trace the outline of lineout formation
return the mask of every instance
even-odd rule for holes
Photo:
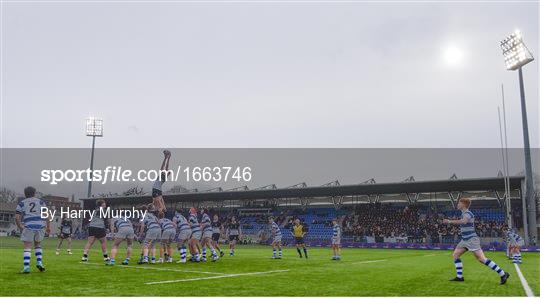
[[[89,262],[89,252],[96,240],[100,242],[104,260],[107,266],[115,266],[120,246],[125,240],[126,244],[126,253],[121,265],[129,266],[133,253],[133,242],[138,240],[143,244],[138,264],[173,263],[174,250],[174,243],[179,256],[177,263],[217,261],[226,255],[218,243],[223,233],[229,244],[229,256],[235,256],[236,245],[242,234],[241,224],[235,216],[224,222],[217,213],[211,217],[208,209],[191,207],[187,210],[177,209],[171,219],[166,217],[166,207],[163,196],[163,185],[167,179],[171,151],[163,150],[164,157],[161,166],[161,175],[152,185],[152,202],[133,209],[141,212],[138,217],[114,217],[102,211],[109,210],[104,200],[98,200],[95,209],[88,225],[88,239],[83,251],[82,262]],[[30,186],[24,189],[26,198],[18,204],[16,218],[17,225],[21,231],[21,239],[24,243],[23,266],[22,273],[30,273],[31,248],[34,247],[38,270],[45,271],[42,256],[41,242],[46,234],[50,232],[50,221],[40,215],[40,208],[46,208],[44,201],[35,197],[36,190]],[[441,224],[456,225],[460,228],[461,239],[453,253],[456,275],[451,281],[464,282],[462,255],[468,251],[472,252],[476,259],[499,275],[501,284],[505,284],[510,275],[493,261],[487,258],[482,250],[479,237],[475,230],[475,215],[469,210],[471,198],[461,198],[456,206],[461,212],[461,219],[444,219]],[[291,232],[294,237],[297,251],[300,258],[308,258],[308,250],[304,242],[304,238],[309,229],[297,217],[292,224]],[[279,259],[283,258],[282,247],[282,228],[273,217],[269,217],[268,224],[271,234],[272,259]],[[506,228],[505,233],[508,246],[507,256],[516,264],[522,263],[520,248],[524,244],[522,238],[512,230]],[[341,260],[341,227],[337,218],[333,218],[331,239],[332,249],[332,260],[337,261]],[[61,245],[64,239],[68,239],[68,253],[72,254],[71,249],[72,221],[67,217],[63,217],[60,228],[61,232],[56,254],[59,254]],[[107,251],[107,228],[112,234],[113,241],[110,256]],[[157,248],[160,243],[159,258]],[[55,215],[48,213],[49,218]]]

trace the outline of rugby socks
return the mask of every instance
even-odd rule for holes
[[[454,260],[454,264],[456,269],[457,278],[463,278],[463,265],[461,259],[460,260],[459,258]]]
[[[42,248],[40,247],[36,247],[35,249],[35,253],[37,264],[42,264]]]
[[[282,250],[280,246],[278,253],[278,256],[281,257],[282,257]]]
[[[302,256],[302,254],[300,248],[297,248],[297,252],[298,252],[300,259]]]
[[[307,252],[307,248],[305,246],[303,249],[305,257],[308,258]]]
[[[484,264],[489,267],[493,270],[497,272],[501,277],[505,275],[504,269],[503,271],[495,262],[494,262],[487,258]]]
[[[213,248],[211,248],[211,252],[213,257],[216,258],[217,257],[217,253],[215,249]]]
[[[274,247],[273,252],[273,256],[275,259],[276,255],[276,250]]]
[[[513,255],[513,263],[515,263],[520,264],[522,261],[521,253],[517,253]]]
[[[25,249],[23,253],[23,262],[24,268],[29,268],[30,264],[31,254],[31,250],[29,249]]]
[[[234,250],[232,249],[230,249],[230,256],[234,256]]]
[[[206,247],[202,249],[202,256],[203,260],[207,260],[206,259],[207,252]]]
[[[183,246],[179,248],[179,252],[181,257],[181,260],[185,260],[186,258],[186,248],[187,247]]]

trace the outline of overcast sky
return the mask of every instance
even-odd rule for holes
[[[499,147],[497,108],[501,101],[500,83],[504,83],[506,91],[509,145],[514,148],[523,146],[517,72],[505,71],[499,41],[517,28],[522,30],[526,44],[535,55],[539,57],[539,3],[534,3],[320,3],[8,3],[2,6],[2,147],[89,147],[90,139],[84,136],[84,118],[90,115],[103,117],[105,137],[97,141],[100,147],[476,147]],[[538,60],[524,68],[531,141],[532,147],[539,147],[539,74]]]

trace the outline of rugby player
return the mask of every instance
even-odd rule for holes
[[[68,245],[67,249],[67,253],[71,255],[72,253],[71,249],[72,245],[72,241],[73,225],[72,220],[70,220],[66,218],[62,218],[61,223],[59,228],[60,232],[59,237],[59,241],[56,250],[56,255],[60,255],[60,248],[62,244],[64,239],[67,239]]]
[[[524,244],[524,242],[523,238],[512,230],[507,228],[505,228],[505,232],[508,243],[510,257],[511,256],[514,264],[520,264],[522,263],[521,248]]]
[[[275,223],[274,218],[270,216],[269,221],[269,222],[273,239],[272,243],[273,253],[272,259],[281,259],[282,257],[282,245],[281,241],[282,237],[281,231],[277,223]],[[276,250],[278,250],[278,254],[276,257]]]
[[[153,204],[157,210],[157,211],[162,212],[166,212],[165,202],[164,204],[163,196],[162,187],[166,180],[169,174],[168,169],[169,171],[169,162],[171,155],[170,151],[164,149],[164,158],[160,170],[160,177],[154,183],[152,187],[152,192]]]
[[[200,241],[202,234],[198,220],[197,215],[197,210],[192,206],[189,211],[189,217],[188,221],[190,225],[191,229],[191,236],[188,243],[189,243],[190,252],[191,256],[190,261],[200,262],[200,250],[199,252]]]
[[[20,238],[24,245],[23,258],[23,268],[21,273],[30,273],[30,268],[31,250],[33,245],[37,263],[36,266],[40,272],[46,271],[43,264],[41,243],[46,234],[50,233],[50,221],[46,218],[41,218],[41,207],[47,207],[44,201],[35,197],[36,189],[30,186],[29,186],[24,189],[25,198],[17,204],[15,218],[17,227],[21,232]]]
[[[166,218],[164,212],[159,212],[158,215],[159,221],[161,228],[162,233],[161,234],[160,262],[164,261],[168,263],[172,263],[173,261],[172,255],[173,253],[171,246],[171,243],[175,240],[176,234],[176,227],[174,223],[170,219]]]
[[[156,264],[156,249],[155,245],[161,238],[161,228],[158,219],[155,214],[157,210],[153,204],[149,204],[147,213],[140,227],[139,235],[145,233],[146,231],[143,246],[143,258],[140,264],[149,264],[147,263]],[[149,254],[151,258],[149,262]]]
[[[306,259],[308,258],[307,251],[304,240],[304,237],[307,232],[307,228],[303,225],[301,224],[300,219],[299,220],[298,218],[294,220],[294,223],[292,227],[292,233],[295,239],[295,242],[296,248],[300,258],[302,258],[302,254],[301,249],[302,247]]]
[[[84,262],[88,261],[88,253],[94,243],[96,239],[100,242],[103,256],[105,263],[110,261],[109,257],[107,253],[106,240],[106,228],[108,225],[108,219],[102,217],[100,210],[106,208],[106,202],[100,198],[96,203],[95,216],[91,220],[88,226],[88,239],[83,251],[83,256],[80,260]]]
[[[174,224],[177,228],[178,233],[177,234],[177,249],[180,254],[180,259],[177,263],[186,263],[186,244],[189,240],[191,235],[191,228],[186,218],[182,214],[182,210],[177,208],[173,221]]]
[[[126,257],[122,263],[122,265],[128,265],[132,254],[132,250],[133,240],[135,236],[134,228],[130,219],[122,217],[113,220],[110,226],[110,230],[113,234],[113,244],[111,250],[111,258],[107,265],[113,266],[115,265],[115,261],[119,246],[126,239],[127,246],[126,253]]]
[[[206,263],[207,257],[206,259],[207,248],[211,249],[212,257],[212,261],[215,262],[219,258],[215,249],[212,242],[212,236],[213,232],[211,222],[207,209],[203,208],[201,210],[201,218],[202,238],[201,242],[202,250],[202,261]]]
[[[471,202],[471,198],[460,198],[456,208],[462,212],[461,219],[456,220],[446,219],[443,220],[443,224],[448,224],[459,225],[462,239],[457,245],[453,253],[454,262],[457,274],[455,278],[450,281],[464,282],[463,273],[463,264],[460,258],[465,252],[470,251],[472,252],[477,260],[497,273],[500,277],[500,285],[505,284],[510,275],[496,264],[496,263],[491,260],[486,258],[480,244],[480,240],[475,231],[474,220],[474,214],[469,209]]]
[[[340,252],[341,252],[340,248],[341,242],[341,237],[342,231],[341,233],[341,228],[338,223],[338,220],[334,218],[332,221],[332,228],[333,232],[331,242],[332,246],[333,254],[332,260],[341,260]]]
[[[234,256],[237,242],[240,240],[241,236],[241,227],[239,222],[237,222],[236,217],[232,216],[231,220],[227,227],[227,233],[226,233],[229,240],[230,256]]]
[[[212,243],[215,249],[219,252],[221,258],[222,257],[224,256],[224,252],[221,249],[219,245],[219,241],[221,233],[223,226],[219,218],[219,215],[215,214],[213,217],[212,224]]]

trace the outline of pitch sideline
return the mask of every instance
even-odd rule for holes
[[[519,267],[519,265],[514,263],[516,271],[518,275],[524,290],[528,298],[529,297],[534,297],[534,294],[528,284],[526,280]]]

